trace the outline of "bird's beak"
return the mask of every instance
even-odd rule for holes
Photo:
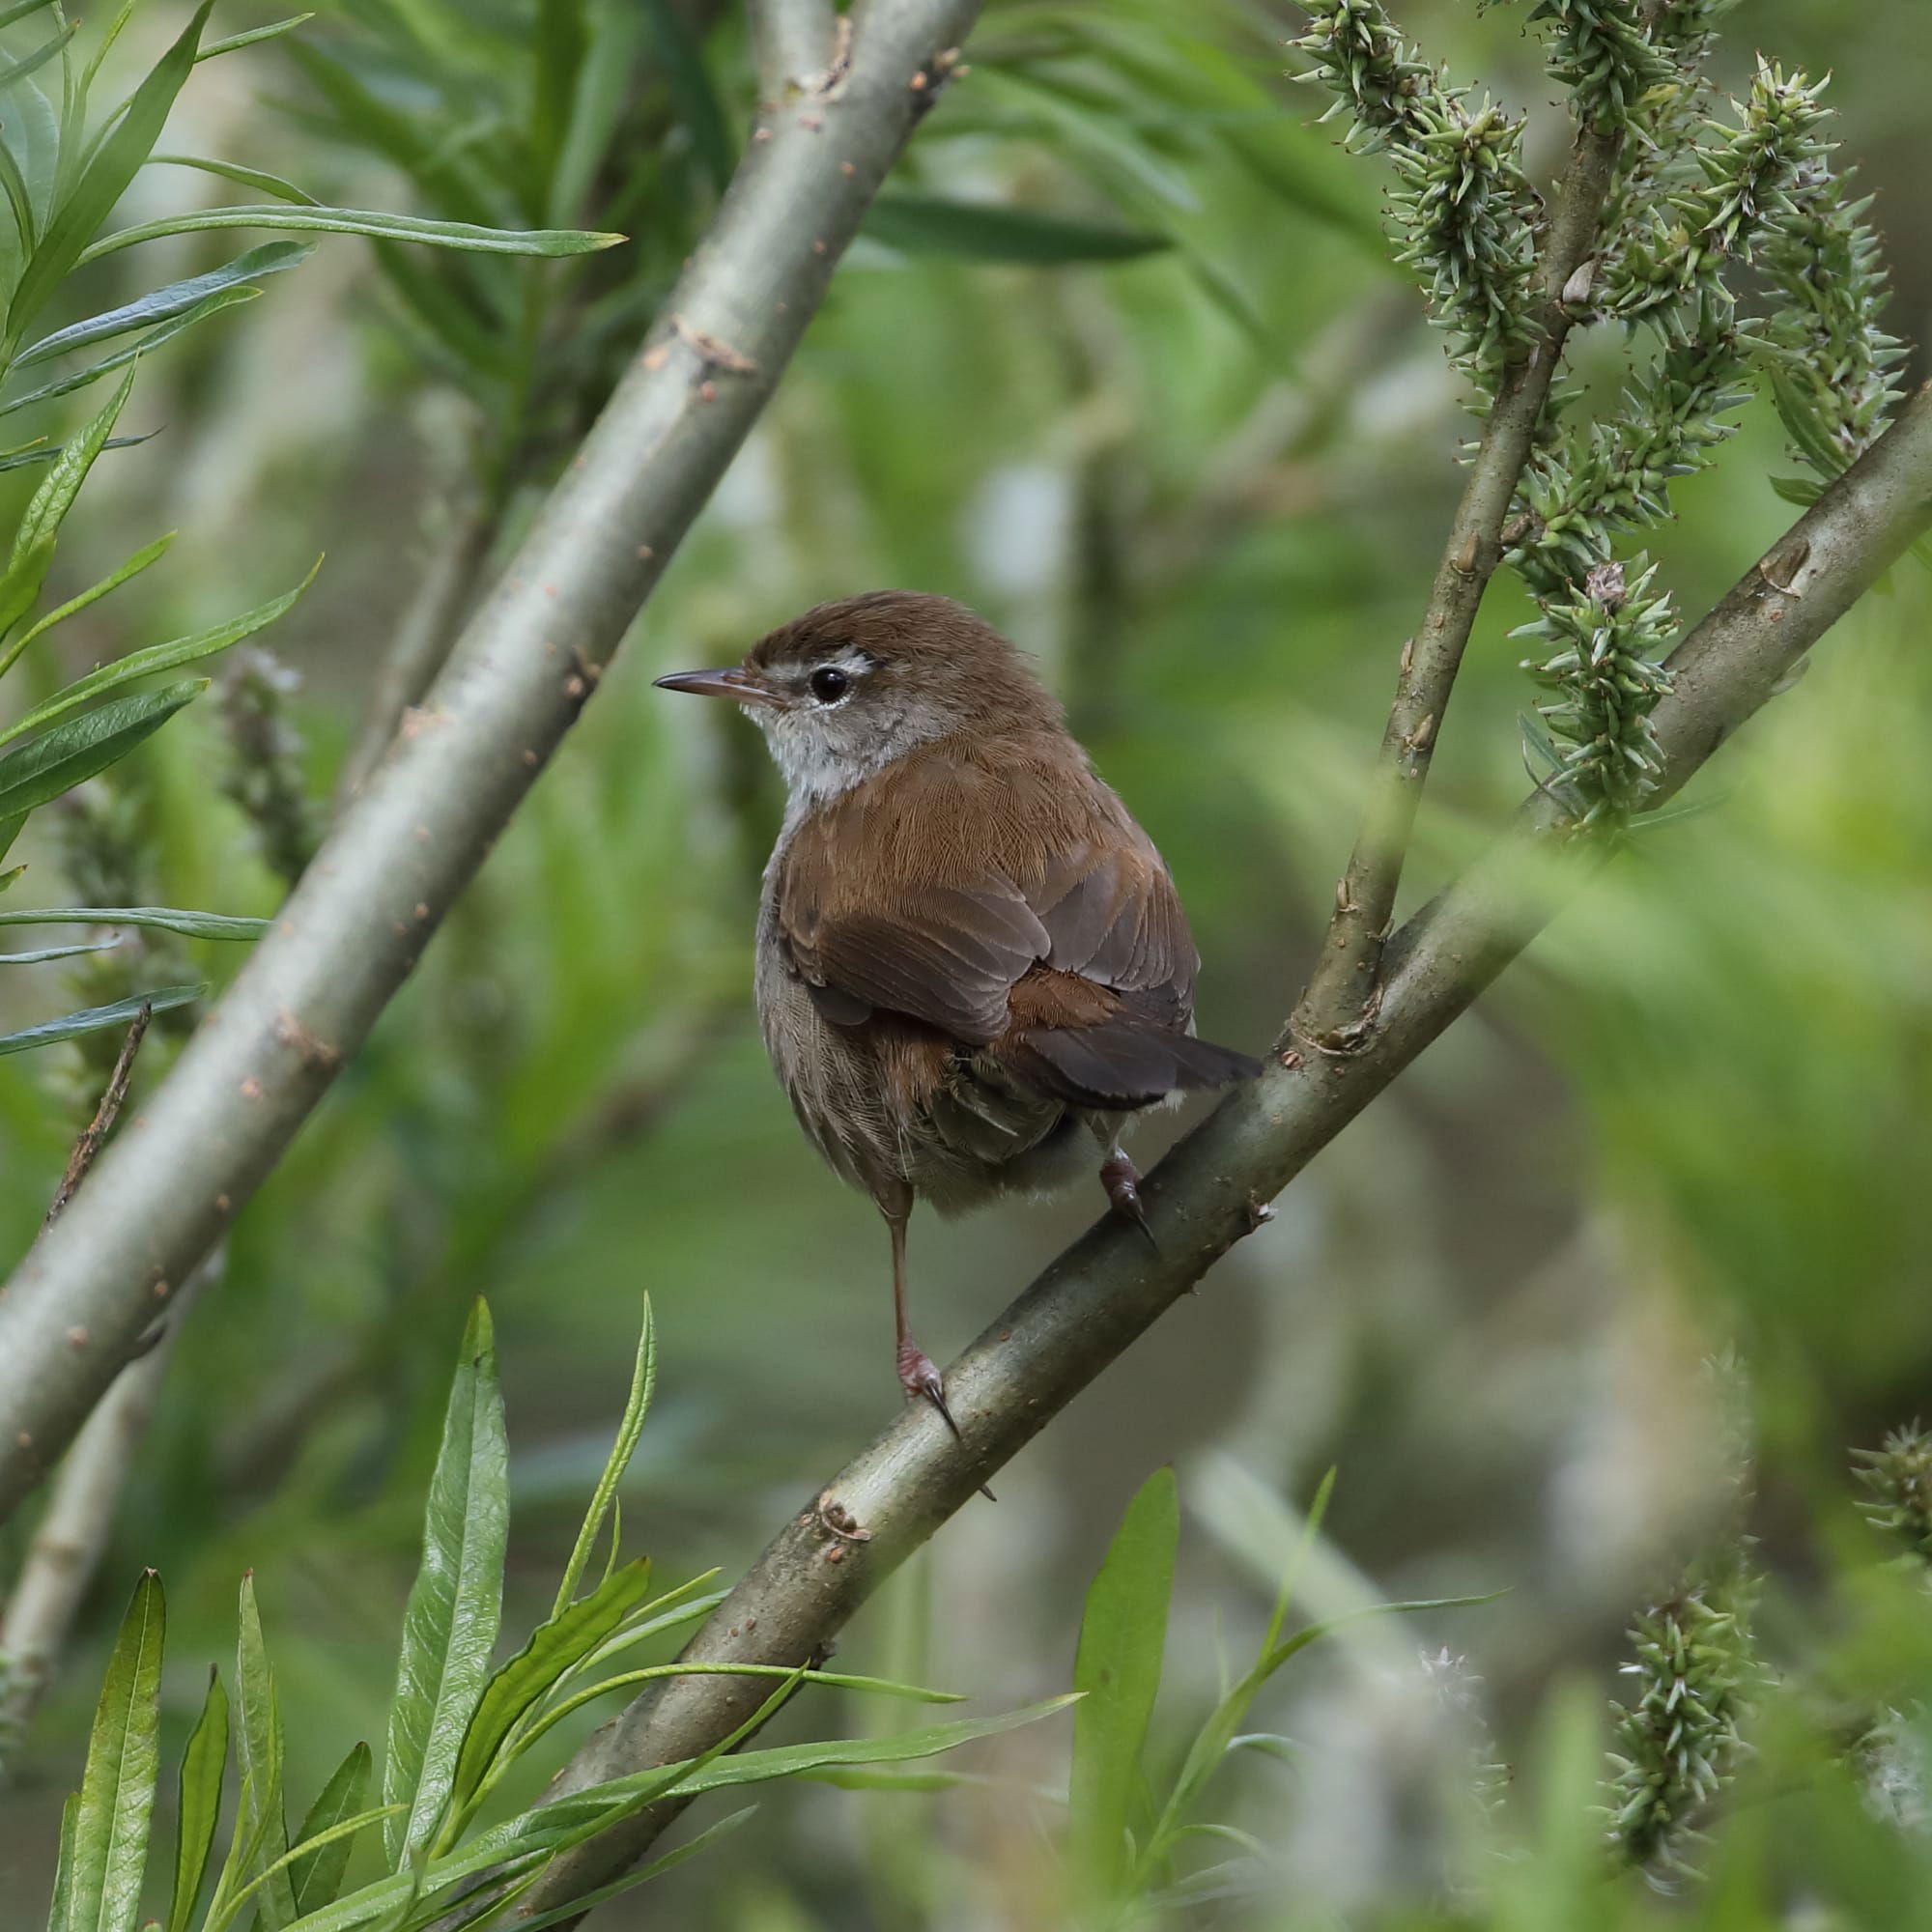
[[[730,698],[742,704],[754,704],[782,709],[785,701],[771,687],[742,668],[734,667],[727,668],[698,670],[668,674],[653,680],[658,687],[673,691]]]

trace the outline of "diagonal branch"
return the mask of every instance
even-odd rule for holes
[[[497,585],[469,623],[442,674],[319,852],[275,924],[127,1134],[104,1153],[93,1180],[0,1292],[0,1520],[41,1480],[161,1309],[280,1157],[348,1056],[356,1051],[592,693],[618,642],[773,391],[870,199],[947,74],[980,0],[873,0],[857,11],[837,85],[767,103],[732,187],[650,335]]]
[[[1498,388],[1444,547],[1419,630],[1404,646],[1398,687],[1374,773],[1356,844],[1337,888],[1335,908],[1312,977],[1290,1023],[1290,1037],[1326,1052],[1348,1051],[1360,1044],[1373,1021],[1382,945],[1391,925],[1406,855],[1433,753],[1481,600],[1504,551],[1499,535],[1530,451],[1578,298],[1571,288],[1593,249],[1623,137],[1618,131],[1581,132],[1558,189],[1537,270],[1537,338],[1522,360],[1511,366]]]
[[[1359,1052],[1343,1057],[1287,1052],[1218,1108],[1152,1171],[1145,1189],[1158,1254],[1114,1215],[1102,1219],[1044,1271],[946,1373],[965,1454],[924,1406],[910,1406],[789,1521],[688,1646],[685,1661],[794,1666],[821,1655],[871,1591],[1266,1214],[1266,1204],[1481,993],[1549,920],[1588,867],[1558,862],[1568,843],[1554,803],[1540,794],[1472,871],[1409,922],[1387,950],[1385,991],[1378,1025]],[[1776,692],[1797,662],[1932,522],[1932,384],[1914,396],[1891,430],[1808,511],[1684,641],[1671,660],[1676,691],[1653,714],[1665,763],[1661,791],[1670,796]],[[567,1766],[557,1788],[569,1790],[701,1754],[749,1718],[759,1700],[756,1680],[705,1676],[666,1679],[596,1734]],[[518,1910],[528,1916],[582,1895],[631,1864],[677,1812],[672,1800],[561,1856]]]

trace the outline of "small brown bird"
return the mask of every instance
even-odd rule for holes
[[[874,1201],[890,1228],[899,1381],[952,1424],[938,1371],[910,1336],[906,1316],[905,1231],[916,1195],[949,1215],[1005,1192],[1037,1192],[1068,1177],[1097,1141],[1100,1179],[1114,1208],[1148,1230],[1135,1169],[1117,1140],[1123,1118],[1185,1090],[1226,1085],[1259,1072],[1256,1061],[1190,1036],[1198,957],[1174,885],[1155,848],[1065,728],[1062,712],[1018,650],[963,607],[941,597],[885,590],[819,607],[759,641],[737,668],[663,676],[661,687],[735,699],[758,722],[789,791],[785,817],[764,877],[756,948],[756,993],[766,1046],[803,1128],[835,1172]]]

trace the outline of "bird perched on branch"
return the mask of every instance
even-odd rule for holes
[[[1257,1062],[1190,1034],[1197,955],[1175,887],[1156,849],[1065,728],[1061,710],[1018,650],[962,606],[935,596],[885,590],[819,607],[761,639],[738,667],[660,677],[663,688],[734,699],[759,724],[788,789],[787,811],[765,875],[756,944],[756,991],[765,1043],[803,1128],[834,1171],[873,1199],[890,1228],[899,1381],[910,1396],[926,1397],[957,1435],[937,1369],[911,1337],[906,1317],[905,1231],[916,1196],[951,1214],[1002,1193],[1041,1191],[1094,1157],[1111,1206],[1148,1231],[1136,1170],[1117,1140],[1123,1118],[1186,1090],[1223,1086],[1259,1072]]]

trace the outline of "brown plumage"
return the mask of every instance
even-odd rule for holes
[[[963,608],[936,596],[882,592],[821,607],[764,639],[735,670],[683,674],[661,683],[737,698],[762,726],[789,787],[788,814],[766,873],[757,945],[757,1001],[770,1056],[805,1130],[837,1172],[874,1199],[893,1233],[901,1380],[946,1412],[938,1377],[904,1327],[903,1234],[915,1194],[950,1213],[1009,1189],[1035,1190],[1064,1178],[1097,1139],[1109,1199],[1145,1228],[1134,1169],[1114,1142],[1122,1117],[1187,1089],[1223,1085],[1258,1070],[1253,1060],[1191,1037],[1197,956],[1177,894],[1157,851],[1064,728],[1060,709],[1015,648]]]

